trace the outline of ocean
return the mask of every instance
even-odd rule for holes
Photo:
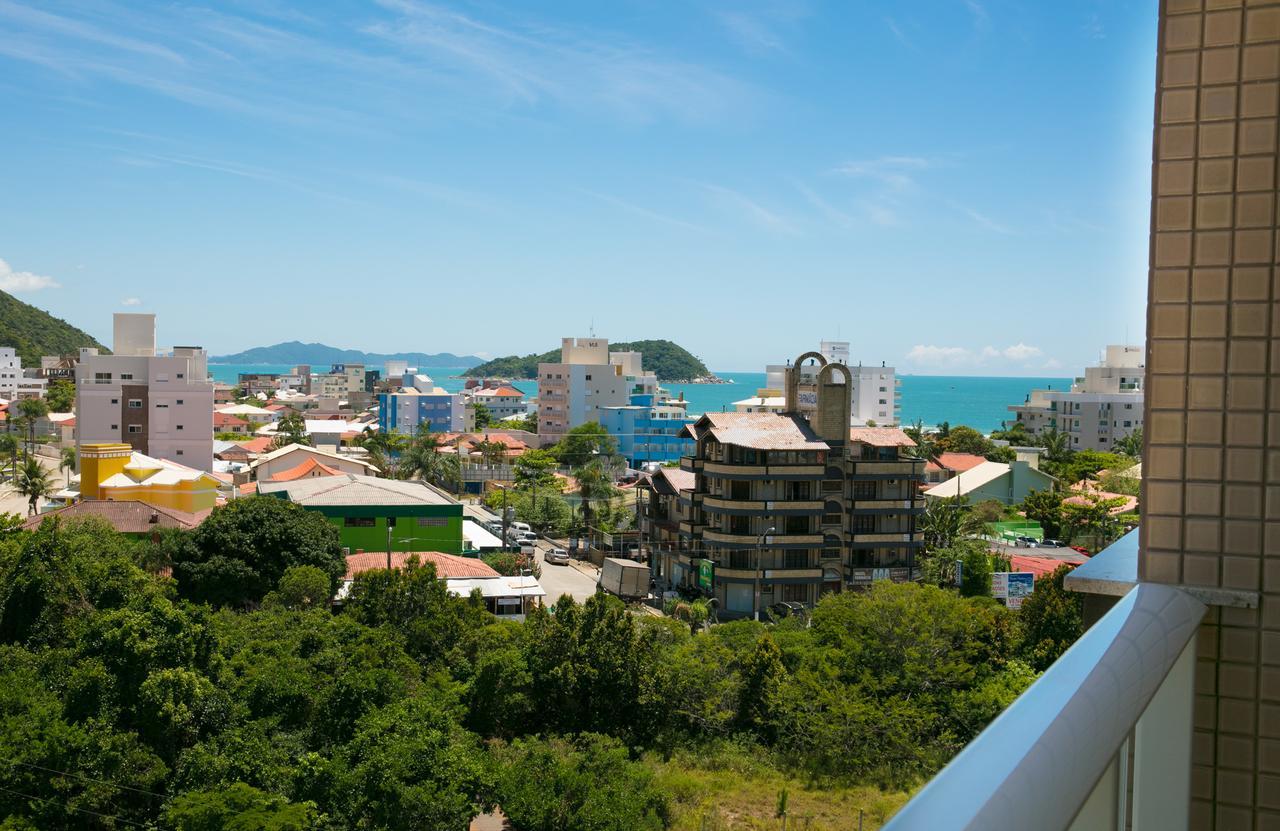
[[[1066,389],[1072,382],[1068,378],[983,377],[904,375],[900,377],[900,400],[903,425],[922,421],[928,426],[947,421],[953,426],[963,424],[985,432],[998,429],[1009,416],[1008,405],[1022,403],[1031,390],[1039,388]],[[733,402],[752,396],[767,380],[764,372],[718,372],[718,376],[734,383],[719,385],[697,384],[664,384],[675,395],[684,394],[691,414],[732,409]],[[209,364],[209,370],[214,379],[223,383],[237,383],[239,373],[287,373],[293,366],[262,364]],[[462,367],[421,368],[441,387],[450,392],[461,390],[465,380],[457,376],[466,369]],[[536,386],[532,381],[514,384],[528,395],[536,394]]]

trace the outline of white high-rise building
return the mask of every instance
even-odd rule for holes
[[[16,353],[16,349],[11,347],[0,347],[0,399],[11,401],[16,399],[18,382],[23,376],[23,370],[21,360]]]
[[[1086,368],[1084,377],[1078,377],[1068,390],[1033,390],[1023,404],[1008,407],[1031,436],[1039,436],[1054,429],[1067,433],[1073,450],[1110,450],[1116,442],[1143,426],[1145,359],[1143,346],[1108,345],[1099,365]]]
[[[76,404],[78,444],[113,442],[127,443],[141,453],[203,470],[212,470],[213,414],[214,386],[207,373],[207,352],[199,346],[176,346],[168,353],[156,352],[155,315],[117,313],[114,317],[113,355],[100,355],[95,348],[82,348],[76,372],[77,392]]]
[[[879,367],[849,364],[850,343],[842,341],[821,341],[819,352],[827,362],[844,364],[849,367],[852,376],[851,395],[851,426],[895,426],[900,422],[898,385],[895,369],[884,364]],[[742,412],[784,411],[785,407],[785,375],[789,364],[766,366],[766,386],[757,391],[757,397],[735,402],[735,410]],[[801,368],[801,377],[811,382],[816,377],[819,367],[815,365],[807,365]],[[804,410],[805,405],[802,401],[799,409]]]
[[[572,428],[591,421],[600,421],[600,410],[605,407],[630,405],[632,395],[656,395],[658,388],[656,375],[643,372],[641,352],[609,352],[607,339],[591,338],[563,338],[560,363],[538,364],[538,434],[547,441],[552,443]]]

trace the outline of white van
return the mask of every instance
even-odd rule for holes
[[[509,522],[509,527],[512,531],[524,533],[531,532],[531,528],[527,523],[521,522]]]

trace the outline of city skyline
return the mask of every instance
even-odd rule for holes
[[[239,4],[224,10],[103,4],[70,8],[0,2],[0,88],[12,120],[0,173],[10,198],[0,201],[0,287],[103,338],[109,309],[156,311],[162,318],[161,343],[199,342],[218,355],[292,339],[374,351],[448,351],[485,357],[544,351],[565,335],[671,339],[723,370],[753,370],[826,338],[852,341],[855,360],[895,364],[903,373],[1040,376],[1075,373],[1108,344],[1143,340],[1155,21],[1141,4],[1018,7],[1006,3],[940,2],[904,9],[800,4],[564,7],[554,14],[532,7],[388,1],[374,5]],[[240,327],[208,312],[221,303],[255,310]],[[784,292],[804,313],[782,314]]]

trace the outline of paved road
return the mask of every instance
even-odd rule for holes
[[[544,560],[544,551],[551,546],[544,541],[539,541],[536,558],[541,567],[541,577],[539,581],[546,593],[544,600],[548,605],[555,603],[563,594],[570,594],[576,601],[584,602],[596,592],[596,580],[579,569],[579,565],[567,565],[547,564]]]

